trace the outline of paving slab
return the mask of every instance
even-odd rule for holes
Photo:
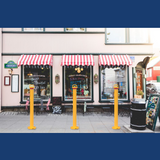
[[[113,130],[112,128],[114,125],[114,116],[112,115],[88,112],[83,116],[83,114],[78,112],[77,117],[77,126],[79,126],[79,130],[73,130],[69,128],[74,125],[73,124],[73,117],[71,113],[64,113],[60,115],[58,115],[50,113],[39,115],[34,115],[34,124],[37,128],[34,130],[30,130],[26,127],[30,126],[30,115],[22,114],[17,114],[12,112],[8,113],[7,112],[5,113],[1,112],[0,115],[0,133],[139,133],[139,131],[134,131],[130,130],[129,125],[130,127],[130,117],[125,116],[121,117],[120,115],[118,118],[118,124],[121,128],[118,130]],[[143,132],[144,133],[160,133],[160,122],[157,122],[155,132],[151,131]]]
[[[153,133],[155,132],[147,128],[144,130],[138,130],[130,128],[130,125],[124,125],[124,127],[132,133]]]

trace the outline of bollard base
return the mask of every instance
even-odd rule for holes
[[[73,127],[69,127],[74,130],[76,130],[80,128],[77,126],[71,126]]]
[[[33,127],[29,126],[28,129],[33,130],[37,128],[34,126]]]
[[[121,128],[118,126],[113,126],[112,129],[113,129],[117,130]]]

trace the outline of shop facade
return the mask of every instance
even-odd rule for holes
[[[146,70],[146,66],[150,58],[153,54],[153,47],[149,40],[144,42],[134,42],[134,38],[136,31],[134,35],[130,30],[130,44],[126,33],[129,33],[129,29],[120,30],[122,35],[124,32],[126,36],[120,35],[116,33],[118,31],[103,29],[105,28],[80,28],[76,29],[70,28],[51,28],[39,29],[3,28],[1,31],[2,42],[1,53],[2,64],[1,62],[1,85],[1,108],[14,107],[24,105],[29,97],[29,84],[35,84],[34,96],[35,100],[43,99],[43,101],[47,103],[48,99],[54,97],[62,97],[62,104],[68,105],[72,104],[72,85],[77,83],[77,102],[87,102],[88,105],[94,106],[109,105],[114,98],[113,93],[113,84],[119,84],[119,98],[124,104],[130,103],[139,88],[145,93]],[[17,64],[17,68],[10,69],[3,66],[11,61]],[[115,43],[113,37],[109,37],[112,33],[117,34]],[[139,73],[142,81],[139,87],[139,78]],[[5,85],[9,81],[11,85]],[[142,40],[146,38],[143,37]]]

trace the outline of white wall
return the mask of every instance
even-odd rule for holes
[[[153,51],[152,45],[105,45],[105,34],[14,34],[4,33],[3,36],[3,53],[139,53],[152,53]]]

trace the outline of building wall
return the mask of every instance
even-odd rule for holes
[[[148,79],[145,80],[150,81],[157,81],[157,76],[160,76],[160,68],[159,70],[160,66],[160,62],[158,62],[154,67],[150,68],[147,69],[147,73],[151,68],[152,70],[152,76],[146,78]]]
[[[22,28],[3,28],[3,35],[2,54],[3,52],[2,61],[2,93],[2,106],[15,106],[20,105],[21,96],[21,92],[19,89],[19,93],[11,93],[11,86],[4,86],[4,76],[8,76],[8,69],[4,69],[4,63],[6,63],[10,60],[17,62],[21,54],[26,53],[32,54],[37,53],[54,53],[57,55],[53,55],[52,84],[53,96],[62,96],[62,91],[63,87],[62,80],[63,75],[62,71],[61,60],[62,55],[57,54],[67,54],[71,53],[75,54],[79,53],[84,54],[88,53],[91,54],[95,54],[94,57],[95,65],[93,68],[93,76],[97,73],[100,77],[99,71],[99,67],[98,62],[99,61],[98,54],[100,53],[117,54],[115,53],[124,54],[130,54],[135,57],[133,64],[129,68],[129,77],[130,99],[134,98],[133,97],[133,92],[132,71],[132,67],[136,66],[138,62],[143,61],[146,56],[152,52],[152,45],[105,45],[105,34],[101,33],[77,34],[76,33],[72,34],[66,33],[68,34],[48,33],[21,33]],[[94,103],[96,105],[102,105],[99,102],[99,84],[93,83],[93,87]],[[19,74],[19,88],[21,88],[21,71],[20,67],[17,69],[13,69],[13,74]],[[105,29],[97,28],[87,28],[87,32],[103,32]],[[47,28],[44,30],[50,32],[52,31],[63,32],[65,28]],[[60,75],[60,83],[58,84],[55,83],[55,77],[56,73]],[[15,33],[6,32],[4,31],[15,31]],[[9,56],[8,54],[14,54],[12,55]],[[141,55],[145,53],[147,55]],[[19,52],[19,56],[17,55]]]
[[[62,66],[60,66],[61,62],[61,56],[54,56],[53,59],[53,77],[52,78],[53,84],[52,88],[53,92],[53,96],[62,96]],[[58,73],[60,77],[60,83],[56,84],[55,81],[55,77]]]
[[[2,86],[2,106],[15,106],[20,105],[20,100],[21,96],[20,98],[21,88],[21,70],[19,66],[17,69],[13,69],[13,74],[18,74],[19,76],[19,92],[17,93],[12,93],[11,90],[11,85],[9,86],[4,86],[4,76],[9,76],[11,77],[8,72],[9,69],[5,69],[4,67],[4,63],[6,63],[10,60],[12,60],[16,63],[17,63],[19,56],[3,56],[2,61],[2,84],[1,82]],[[11,83],[11,79],[10,77],[10,81]]]
[[[22,34],[15,33],[17,34],[4,33],[3,36],[3,53],[56,53],[115,53],[127,53],[125,54],[132,53],[138,53],[136,54],[145,53],[152,53],[152,45],[105,45],[105,34],[37,34],[32,34],[34,33],[28,34]]]

